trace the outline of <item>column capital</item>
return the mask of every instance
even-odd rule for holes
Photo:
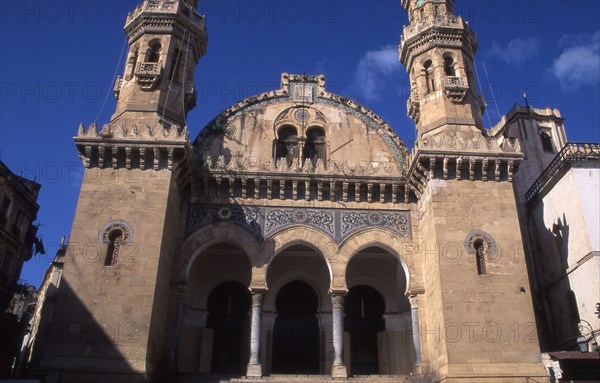
[[[252,299],[252,307],[261,307],[264,299],[265,291],[263,290],[259,291],[251,291]]]
[[[347,293],[347,291],[331,291],[330,294],[331,295],[332,307],[334,309],[343,309],[344,302],[344,298]]]

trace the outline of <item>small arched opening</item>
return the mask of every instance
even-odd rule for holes
[[[475,253],[477,268],[478,275],[487,275],[486,269],[485,250],[485,246],[483,240],[479,239],[474,241],[473,245]]]
[[[114,229],[109,233],[108,238],[109,241],[105,258],[105,266],[116,266],[119,262],[119,257],[121,248],[123,243],[124,235],[122,230],[118,229]]]
[[[542,146],[544,152],[553,153],[554,153],[554,149],[552,141],[550,134],[546,132],[543,132],[540,134]]]
[[[326,157],[326,137],[324,129],[320,127],[312,127],[307,130],[306,136],[307,136],[305,145],[303,151],[303,161],[310,160],[314,167],[319,160],[325,163]]]
[[[444,58],[444,71],[446,76],[450,76],[452,77],[456,76],[456,73],[454,60],[452,56],[450,55],[445,55]]]
[[[423,70],[425,77],[426,90],[426,94],[428,94],[435,91],[435,82],[433,72],[433,65],[432,60],[428,60],[424,62],[423,66]]]
[[[277,138],[275,145],[275,159],[278,164],[280,160],[285,160],[289,167],[298,156],[298,134],[297,129],[293,126],[289,125],[285,125],[278,129]]]
[[[160,58],[160,54],[162,46],[161,45],[158,41],[154,41],[149,44],[149,47],[146,53],[146,62],[154,63],[158,63]]]

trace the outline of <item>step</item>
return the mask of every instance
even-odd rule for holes
[[[347,378],[338,378],[334,379],[327,375],[312,375],[276,374],[259,378],[242,377],[211,376],[195,374],[180,375],[177,380],[178,383],[302,383],[368,383],[401,383],[408,382],[409,376],[381,375],[366,375],[354,376]]]

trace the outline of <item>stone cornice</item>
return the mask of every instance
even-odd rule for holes
[[[240,172],[214,171],[205,170],[199,173],[195,172],[194,181],[196,185],[193,194],[209,200],[238,198],[255,200],[260,199],[271,200],[275,199],[296,201],[300,200],[313,201],[381,203],[404,204],[416,202],[416,195],[412,186],[403,178],[382,177],[378,178],[357,177],[338,175],[278,174]]]
[[[496,153],[492,152],[478,152],[433,150],[417,150],[413,155],[410,169],[408,175],[408,182],[415,192],[419,199],[430,179],[465,181],[504,182],[512,182],[514,174],[518,165],[523,159],[523,154],[519,152]]]
[[[415,24],[405,26],[399,47],[400,59],[403,65],[410,70],[412,66],[412,61],[415,56],[436,46],[458,47],[462,47],[464,54],[472,59],[478,48],[478,42],[475,34],[461,17],[448,15],[432,18],[428,18]],[[470,48],[466,43],[470,44]]]
[[[148,126],[139,130],[135,124],[128,127],[121,125],[117,126],[106,124],[99,133],[97,127],[94,123],[87,130],[82,123],[74,139],[80,156],[86,168],[96,167],[100,168],[127,169],[152,169],[157,170],[164,169],[173,170],[175,164],[191,160],[191,150],[187,129],[175,125],[167,127],[160,126],[152,128]]]

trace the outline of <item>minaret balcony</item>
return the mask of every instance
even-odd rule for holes
[[[137,82],[143,90],[149,90],[153,88],[159,81],[161,76],[162,68],[159,63],[149,62],[139,62],[136,67],[135,74]]]
[[[451,102],[457,103],[462,102],[466,95],[469,88],[468,86],[462,77],[454,76],[446,76],[444,86],[444,91]]]
[[[412,91],[411,95],[407,101],[407,115],[416,123],[418,123],[420,112],[420,106],[418,96],[416,91]]]
[[[410,39],[416,35],[430,28],[436,27],[459,28],[462,26],[462,20],[460,17],[452,15],[437,15],[439,16],[428,17],[413,24],[404,27],[403,34],[401,40],[402,43]]]

